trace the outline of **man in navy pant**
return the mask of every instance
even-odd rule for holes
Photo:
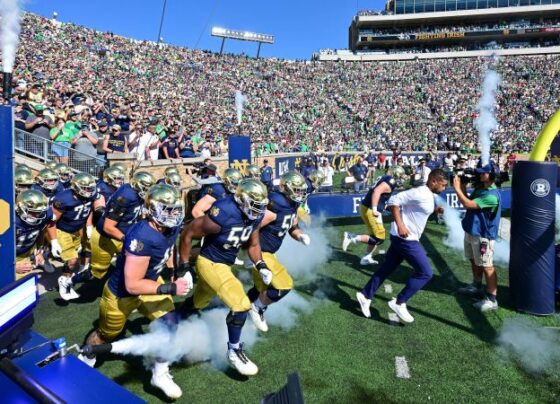
[[[444,191],[448,182],[446,173],[440,169],[435,169],[429,173],[427,184],[399,193],[391,197],[387,204],[394,218],[391,228],[391,243],[384,262],[361,291],[355,294],[365,317],[371,317],[370,308],[372,298],[385,279],[393,273],[404,260],[414,268],[414,273],[409,279],[404,289],[387,304],[403,322],[410,323],[415,320],[407,310],[406,302],[432,278],[432,269],[424,249],[419,241],[425,227],[428,218],[435,210],[434,194],[438,194]]]

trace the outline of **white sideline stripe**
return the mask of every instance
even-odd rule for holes
[[[385,293],[388,293],[389,294],[393,292],[392,286],[389,284],[385,284],[384,287]]]
[[[389,320],[392,326],[393,325],[398,325],[400,322],[398,317],[395,313],[391,312],[388,315]]]
[[[395,359],[396,375],[398,378],[409,379],[411,378],[409,369],[408,364],[405,357],[404,356],[400,357],[398,355]]]

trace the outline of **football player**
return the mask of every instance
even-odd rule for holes
[[[265,285],[270,285],[273,277],[271,272],[263,260],[259,244],[258,229],[268,203],[266,186],[256,179],[244,179],[239,184],[233,197],[229,196],[216,201],[212,206],[208,214],[195,219],[187,225],[181,236],[180,247],[180,272],[190,271],[189,260],[193,238],[205,238],[196,262],[197,281],[193,296],[185,301],[178,311],[184,316],[190,312],[206,307],[216,294],[230,310],[226,318],[228,333],[228,341],[227,358],[231,365],[241,374],[249,376],[258,373],[258,367],[246,356],[240,341],[242,329],[252,304],[245,293],[242,283],[232,273],[231,268],[242,245],[248,242],[248,253],[252,260]]]
[[[34,182],[32,172],[28,168],[24,167],[19,167],[15,169],[14,174],[15,192],[16,198],[22,191],[30,190]]]
[[[67,165],[62,163],[57,163],[53,170],[54,171],[58,174],[60,183],[64,188],[65,189],[69,189],[71,186],[71,181],[73,176],[73,172]]]
[[[164,184],[172,186],[178,190],[180,192],[182,188],[182,180],[180,175],[176,173],[171,173],[166,176],[164,180]]]
[[[98,328],[87,337],[87,345],[97,345],[109,342],[117,338],[123,331],[128,317],[136,309],[148,319],[161,321],[173,328],[177,323],[172,295],[185,296],[192,288],[192,278],[177,276],[173,283],[165,283],[159,274],[172,254],[184,215],[184,205],[179,193],[173,188],[167,185],[155,185],[147,192],[145,203],[146,219],[140,220],[131,227],[124,240],[124,247],[117,260],[116,269],[105,285],[100,303]],[[181,388],[174,383],[169,372],[169,363],[157,359],[151,369],[152,373],[151,384],[160,389],[171,399],[179,398],[182,394]],[[83,356],[79,358],[93,367],[96,359],[94,355]]]
[[[60,192],[64,191],[63,186],[59,182],[59,178],[57,174],[51,169],[45,168],[39,172],[35,178],[35,184],[30,188],[44,194],[48,199],[49,203],[51,203],[55,195]]]
[[[97,191],[100,197],[95,203],[93,215],[93,224],[96,225],[103,214],[105,210],[105,206],[112,195],[120,186],[124,184],[124,174],[119,167],[113,165],[103,170],[102,178],[98,179],[96,183],[97,187]]]
[[[378,262],[372,258],[377,246],[385,242],[386,234],[382,219],[382,214],[378,210],[378,206],[382,204],[384,210],[386,203],[396,188],[402,187],[404,179],[406,175],[405,170],[399,166],[393,166],[387,170],[386,174],[377,179],[376,183],[372,186],[362,201],[360,208],[360,215],[368,231],[368,234],[356,235],[346,232],[343,237],[342,248],[345,252],[351,243],[362,243],[367,244],[366,255],[359,260],[361,265],[377,264]]]
[[[309,208],[307,204],[307,200],[310,195],[320,188],[325,179],[324,174],[320,171],[311,168],[307,177],[304,177],[306,181],[307,187],[307,192],[306,197],[304,201],[300,206],[297,213],[298,217],[301,221],[307,225],[310,225],[311,221],[310,212]]]
[[[213,203],[229,195],[233,195],[235,193],[237,186],[243,177],[239,170],[233,168],[229,168],[224,171],[223,183],[204,184],[199,192],[199,199],[192,209],[192,217],[197,218],[203,216],[209,210]]]
[[[70,188],[54,196],[52,207],[55,221],[48,228],[48,233],[51,245],[51,252],[54,257],[61,258],[64,263],[63,274],[58,280],[60,296],[65,300],[69,300],[79,297],[72,287],[74,283],[82,281],[84,276],[88,277],[87,263],[88,257],[84,263],[85,271],[79,271],[78,253],[82,250],[89,253],[89,240],[93,232],[92,217],[92,204],[99,198],[96,188],[96,181],[94,177],[85,173],[78,173],[72,179]]]
[[[148,191],[155,183],[155,179],[153,175],[146,171],[136,171],[133,176],[130,183],[122,185],[110,198],[103,214],[93,230],[91,240],[92,259],[91,266],[93,276],[99,279],[104,277],[111,263],[113,256],[120,252],[127,232],[140,216],[145,197]]]
[[[254,285],[248,292],[248,296],[252,303],[249,313],[256,327],[263,332],[268,331],[268,326],[264,317],[264,313],[270,304],[277,302],[288,294],[293,286],[293,281],[287,270],[277,259],[275,254],[279,249],[286,234],[290,234],[291,237],[307,246],[310,242],[310,237],[302,232],[297,225],[297,208],[305,200],[307,192],[307,186],[305,178],[298,171],[289,171],[281,177],[279,192],[274,191],[269,194],[269,203],[259,229],[259,238],[263,259],[272,273],[272,281],[269,285],[265,285],[256,269],[252,269]]]
[[[164,176],[158,180],[157,179],[157,184],[163,184],[167,183],[166,181],[171,174],[174,174],[179,175],[180,178],[179,172],[177,168],[175,167],[167,167],[164,171]]]
[[[247,178],[261,179],[260,178],[260,170],[258,167],[258,166],[252,164],[248,164],[245,169],[245,173],[244,177]]]
[[[46,196],[40,192],[35,190],[28,190],[19,194],[16,200],[16,215],[15,219],[16,239],[16,280],[24,276],[36,267],[43,266],[45,262],[42,250],[38,246],[42,244],[40,240],[47,225],[53,216]]]

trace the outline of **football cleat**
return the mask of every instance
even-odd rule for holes
[[[491,310],[496,310],[498,309],[498,305],[497,301],[493,301],[485,297],[485,298],[479,301],[474,303],[473,306],[482,312],[493,311]]]
[[[370,255],[365,255],[367,256],[362,257],[360,261],[360,264],[363,265],[367,265],[378,264],[378,261],[374,260]]]
[[[176,399],[182,397],[182,391],[180,387],[173,381],[173,377],[169,372],[168,365],[158,364],[152,368],[152,372],[151,385],[163,391],[168,398],[172,399]]]
[[[72,283],[71,278],[63,275],[58,278],[59,292],[62,299],[66,301],[72,300],[81,297],[73,288],[73,284]]]
[[[393,298],[392,300],[388,302],[388,305],[390,309],[394,311],[401,320],[406,323],[411,323],[414,321],[414,317],[408,312],[407,307],[405,303],[400,304],[400,305],[396,303],[396,298]]]
[[[342,249],[343,251],[347,251],[348,246],[352,243],[351,233],[345,232],[344,233],[342,245]]]
[[[251,304],[251,310],[250,308],[249,313],[253,322],[257,329],[263,332],[267,332],[268,330],[268,326],[264,317],[264,314],[267,308],[263,309],[259,308],[253,303]]]
[[[258,374],[258,368],[245,354],[242,343],[240,346],[238,349],[228,348],[227,356],[228,360],[232,367],[236,369],[240,374],[247,376],[252,376]]]
[[[370,307],[371,303],[371,299],[369,299],[361,292],[357,292],[356,295],[358,301],[360,305],[361,310],[363,314],[366,318],[370,318],[371,316]]]
[[[183,222],[184,216],[184,203],[177,189],[167,184],[157,184],[150,188],[145,198],[145,208],[146,216],[162,227],[171,228],[178,226]]]

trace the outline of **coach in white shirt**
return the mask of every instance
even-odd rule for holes
[[[332,192],[333,187],[333,183],[334,169],[330,165],[328,159],[325,158],[322,163],[322,166],[318,167],[318,171],[322,173],[324,177],[324,180],[320,188],[320,192]]]
[[[415,320],[407,310],[406,302],[426,284],[432,278],[432,269],[424,249],[419,241],[429,216],[435,211],[441,214],[442,208],[435,209],[435,201],[434,194],[438,194],[444,191],[448,182],[446,173],[441,169],[435,169],[430,172],[427,184],[397,194],[391,197],[387,204],[394,218],[391,228],[391,243],[384,262],[361,291],[356,294],[359,303],[364,316],[371,317],[370,308],[372,298],[385,279],[393,273],[403,261],[408,262],[414,270],[405,287],[396,298],[392,299],[388,304],[403,322],[410,323]]]

